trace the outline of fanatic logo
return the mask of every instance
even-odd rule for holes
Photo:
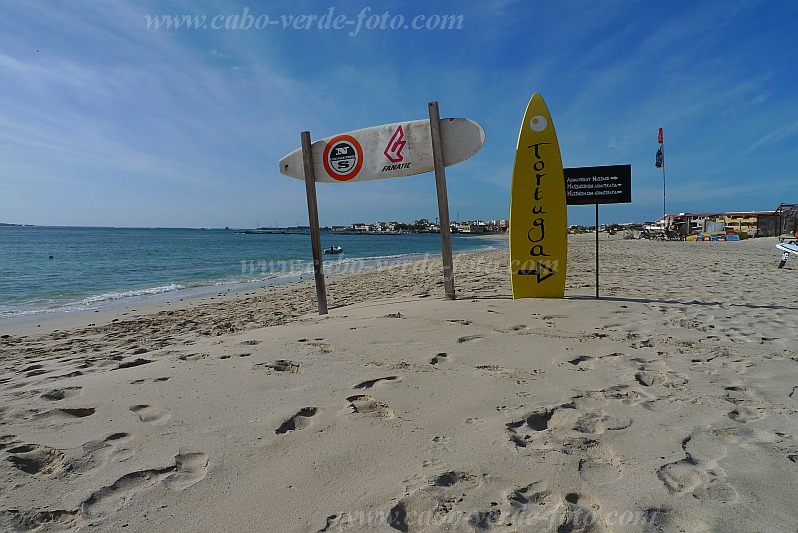
[[[389,141],[384,151],[384,155],[393,163],[397,163],[403,161],[402,151],[405,147],[407,143],[404,139],[404,134],[401,124],[396,130]]]

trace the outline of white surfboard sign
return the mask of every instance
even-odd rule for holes
[[[312,143],[312,151],[316,182],[355,182],[398,177],[404,177],[434,171],[430,122],[426,119],[371,127],[328,137]],[[477,153],[484,146],[485,132],[481,125],[469,119],[457,118],[441,118],[440,123],[444,165],[449,166],[462,162]],[[281,173],[304,181],[302,150],[298,148],[281,159],[279,163]]]

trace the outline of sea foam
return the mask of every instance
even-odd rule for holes
[[[109,301],[117,300],[132,297],[136,297],[161,294],[176,291],[183,290],[187,287],[177,284],[170,284],[170,285],[119,292],[111,292],[89,297],[84,299],[79,302],[80,305],[89,305]]]

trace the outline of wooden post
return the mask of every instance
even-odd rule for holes
[[[431,131],[434,167],[436,182],[438,204],[444,278],[444,286],[447,299],[452,300],[456,299],[454,277],[448,202],[442,144],[440,130],[440,119],[438,101],[428,103]]]
[[[301,133],[301,142],[306,189],[314,271],[318,310],[320,315],[328,314],[326,288],[323,267],[323,259],[320,235],[320,227],[318,215],[315,180],[310,132],[305,131]]]

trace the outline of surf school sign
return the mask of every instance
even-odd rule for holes
[[[316,182],[354,182],[408,176],[434,171],[438,201],[445,291],[447,299],[456,299],[445,175],[445,167],[461,162],[477,153],[484,146],[485,130],[477,123],[468,119],[454,118],[440,119],[438,102],[429,102],[429,120],[420,120],[377,126],[340,134],[311,143],[309,131],[301,132],[301,146],[280,160],[279,169],[282,174],[305,182],[308,208],[312,253],[319,314],[327,314],[327,304],[316,193]]]
[[[341,182],[358,182],[397,177],[404,177],[434,171],[431,130],[429,119],[405,122],[377,126],[340,134],[317,141],[312,144],[315,181],[332,183]],[[484,146],[485,132],[481,125],[471,120],[460,118],[440,118],[440,130],[443,148],[443,162],[446,167],[459,163],[476,154]],[[280,160],[280,172],[296,179],[304,179],[302,152],[300,147]]]
[[[552,120],[544,101],[539,94],[534,94],[527,107],[520,130],[512,179],[510,210],[510,252],[513,299],[532,297],[562,298],[564,294],[567,252],[567,214],[562,161],[558,141]]]

